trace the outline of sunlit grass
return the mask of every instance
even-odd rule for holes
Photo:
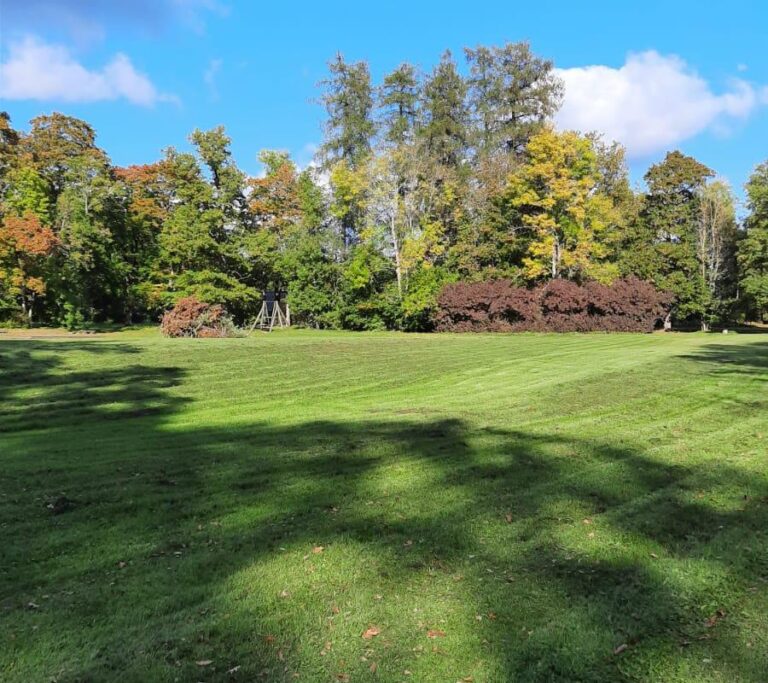
[[[424,335],[291,332],[228,340],[166,340],[144,331],[89,338],[0,341],[0,679],[11,681],[666,681],[766,681],[768,660],[768,338],[758,335]]]

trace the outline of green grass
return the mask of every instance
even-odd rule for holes
[[[228,340],[164,340],[152,333],[125,333],[100,338],[0,341],[0,681],[664,681],[767,681],[768,674],[768,337],[761,335],[423,335],[290,332]],[[372,626],[379,635],[361,637]]]

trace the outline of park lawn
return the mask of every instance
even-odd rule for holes
[[[420,335],[289,331],[228,340],[166,340],[153,333],[120,333],[90,338],[0,341],[0,681],[474,681],[767,681],[768,677],[768,335]]]

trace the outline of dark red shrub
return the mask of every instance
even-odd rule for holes
[[[512,331],[522,324],[533,324],[539,312],[539,307],[534,291],[515,287],[507,279],[475,283],[457,283],[446,286],[439,295],[436,322],[438,329],[450,329],[454,331]]]
[[[222,306],[203,303],[193,297],[187,297],[179,300],[173,308],[165,313],[162,319],[161,328],[164,335],[171,337],[192,337],[205,338],[234,336],[236,329],[231,319]]]
[[[477,283],[458,283],[445,286],[438,299],[438,309],[435,319],[437,331],[534,331],[579,332],[599,331],[650,332],[665,315],[671,303],[671,297],[655,289],[652,284],[633,278],[614,281],[610,286],[592,282],[580,286],[570,281],[558,279],[533,289],[516,287],[506,280]]]

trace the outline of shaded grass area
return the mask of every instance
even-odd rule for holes
[[[292,333],[231,340],[134,339],[6,342],[0,344],[0,679],[12,681],[295,681],[726,681],[765,681],[768,670],[768,396],[768,342],[762,337],[590,335],[429,336]]]

